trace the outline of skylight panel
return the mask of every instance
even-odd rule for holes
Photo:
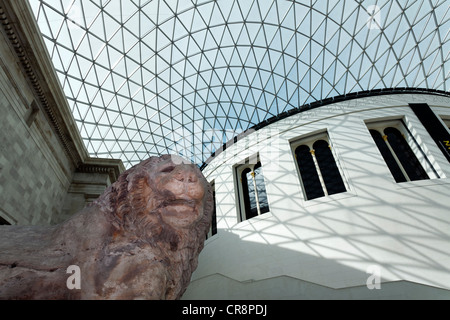
[[[339,94],[384,87],[409,86],[449,90],[450,13],[445,1],[430,2],[423,0],[401,2],[385,0],[371,1],[319,1],[250,0],[186,1],[176,0],[140,1],[122,0],[103,2],[63,0],[59,1],[29,0],[77,124],[92,122],[92,113],[85,111],[91,105],[107,110],[106,114],[94,116],[98,128],[78,126],[89,151],[99,154],[121,156],[127,167],[142,157],[153,155],[177,144],[169,131],[183,129],[184,134],[195,134],[195,130],[214,130],[214,145],[206,133],[184,142],[182,152],[187,158],[205,161],[220,140],[228,139],[227,129],[237,134],[264,119],[290,108]],[[145,139],[136,134],[136,127],[149,129],[145,144],[104,143],[93,138],[119,136],[123,139]],[[131,107],[126,113],[133,118],[133,112],[139,113],[139,121],[126,119],[117,110]],[[162,109],[167,116],[163,119],[158,116]],[[195,139],[198,147],[191,146]]]

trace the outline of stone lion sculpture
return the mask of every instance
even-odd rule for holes
[[[210,224],[213,207],[212,191],[209,184],[195,165],[185,163],[175,156],[167,155],[148,159],[124,172],[98,199],[63,223],[53,226],[0,226],[0,298],[5,299],[178,299],[185,291],[192,273],[197,267],[198,255],[202,249]]]

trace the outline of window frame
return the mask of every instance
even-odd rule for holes
[[[268,211],[266,211],[249,218],[247,218],[247,214],[245,202],[244,197],[244,189],[242,181],[242,173],[247,169],[254,171],[255,166],[260,162],[260,167],[263,171],[263,164],[260,159],[258,152],[256,155],[248,157],[245,159],[244,163],[241,163],[234,165],[233,170],[235,185],[237,204],[237,217],[238,223],[254,219],[255,218],[263,216],[271,212],[270,209],[269,197],[267,191],[267,187],[266,178],[263,173],[264,186],[266,191],[266,193]],[[256,204],[259,205],[259,203]]]
[[[414,135],[408,127],[408,123],[406,117],[397,117],[399,118],[385,119],[373,119],[364,121],[367,129],[371,137],[370,130],[375,130],[379,132],[381,136],[385,135],[384,130],[390,127],[397,129],[402,135],[414,154],[421,166],[428,176],[428,179],[411,180],[406,176],[407,181],[401,182],[396,182],[391,170],[387,168],[391,176],[393,182],[397,185],[399,184],[416,183],[420,181],[428,181],[441,178],[436,168],[432,164],[431,159],[427,156],[426,152],[418,141],[418,136]],[[372,140],[374,145],[383,160],[384,164],[387,165],[378,147],[373,139]]]
[[[292,139],[289,142],[296,169],[296,173],[301,187],[301,193],[305,205],[311,205],[328,201],[331,199],[338,199],[348,197],[352,191],[349,181],[340,160],[339,154],[336,147],[334,146],[328,130],[324,129]],[[329,146],[337,168],[346,190],[342,192],[332,194],[328,194],[328,192],[324,192],[325,195],[320,197],[309,199],[307,197],[303,181],[295,152],[297,148],[303,145],[307,145],[313,151],[313,145],[320,140],[325,140]],[[323,178],[319,177],[319,178],[324,189]]]

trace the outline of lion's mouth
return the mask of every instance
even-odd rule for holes
[[[174,199],[176,200],[167,200],[163,201],[160,207],[160,208],[164,208],[171,211],[175,211],[180,213],[185,212],[190,212],[195,210],[196,206],[196,201],[192,200],[178,199]]]

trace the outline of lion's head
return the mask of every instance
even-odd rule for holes
[[[197,257],[203,247],[205,238],[210,226],[213,207],[212,189],[197,166],[188,163],[179,157],[171,155],[165,155],[160,157],[152,157],[129,169],[120,175],[117,181],[110,186],[94,203],[106,210],[112,225],[112,242],[119,246],[124,246],[128,243],[137,244],[142,247],[150,247],[160,258],[173,268],[183,269],[183,279],[178,280],[187,285],[191,274],[197,265]]]
[[[178,156],[170,155],[164,155],[160,157],[152,157],[125,171],[119,177],[96,202],[102,202],[102,207],[107,207],[112,215],[114,225],[118,232],[126,233],[130,236],[153,243],[168,237],[187,235],[191,231],[196,232],[196,237],[203,241],[210,226],[213,204],[211,187],[199,169],[194,164],[190,164]],[[176,249],[172,243],[172,250]]]

